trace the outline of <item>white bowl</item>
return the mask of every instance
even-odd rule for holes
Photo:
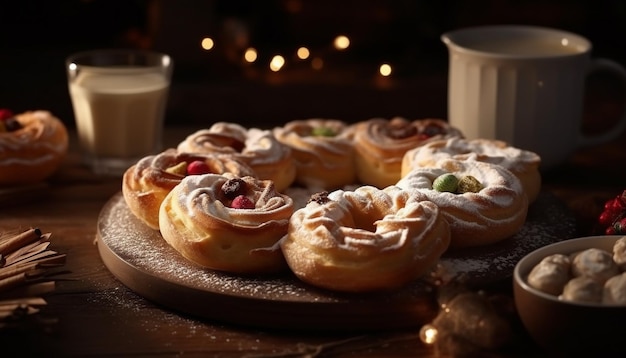
[[[593,236],[567,240],[545,246],[528,254],[517,263],[514,269],[513,279],[514,299],[520,319],[530,335],[538,344],[551,351],[579,353],[593,351],[597,352],[626,353],[626,306],[580,303],[559,300],[557,296],[542,292],[528,285],[527,278],[532,268],[545,257],[554,254],[569,254],[591,248],[599,248],[611,252],[614,244],[621,236]]]

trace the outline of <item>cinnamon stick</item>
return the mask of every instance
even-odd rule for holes
[[[26,272],[21,272],[0,280],[0,292],[6,291],[26,282],[28,278],[28,276]]]
[[[0,240],[0,254],[5,256],[14,251],[32,242],[40,239],[42,234],[41,230],[37,228],[32,228],[12,237],[4,240]]]
[[[19,297],[21,298],[14,299],[0,300],[0,307],[14,305],[21,305],[40,306],[47,305],[47,304],[46,300],[40,297]]]
[[[6,278],[20,274],[32,270],[36,269],[38,264],[37,262],[33,262],[23,265],[17,265],[9,266],[4,268],[0,268],[0,283]],[[0,292],[2,289],[2,285],[0,284]]]

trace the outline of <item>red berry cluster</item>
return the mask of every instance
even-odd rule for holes
[[[254,209],[255,205],[254,201],[245,195],[247,191],[247,185],[245,181],[239,178],[229,179],[222,185],[221,189],[226,199],[230,200],[230,207],[236,209]]]
[[[604,209],[600,215],[599,214],[598,222],[606,235],[619,235],[626,234],[626,189],[622,193],[613,198],[606,201],[604,205]]]

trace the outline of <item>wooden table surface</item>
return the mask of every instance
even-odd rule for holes
[[[11,197],[5,195],[0,203],[0,231],[13,231],[35,227],[52,234],[53,249],[67,254],[66,272],[58,278],[56,289],[45,297],[48,304],[37,314],[53,323],[0,331],[2,352],[27,353],[50,356],[180,356],[261,357],[335,356],[342,357],[437,356],[433,348],[422,344],[418,337],[418,329],[389,332],[331,334],[268,330],[236,326],[189,317],[169,310],[140,297],[120,283],[104,266],[94,242],[99,212],[108,199],[120,191],[120,179],[97,177],[80,165],[74,140],[69,155],[63,166],[45,188]],[[590,235],[596,217],[604,201],[626,188],[626,136],[601,147],[582,149],[573,155],[572,160],[557,170],[545,173],[543,188],[553,193],[569,207],[576,218],[578,235]],[[490,356],[545,356],[542,351],[523,336],[521,344],[501,352],[489,352]],[[192,128],[167,128],[166,143],[172,145],[191,132]],[[509,294],[511,282],[507,280],[501,284],[502,293]]]

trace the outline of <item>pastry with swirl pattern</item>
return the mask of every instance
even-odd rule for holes
[[[402,161],[402,176],[408,174],[413,168],[433,166],[439,159],[450,158],[461,160],[476,160],[501,165],[515,174],[520,180],[531,204],[535,201],[541,189],[541,178],[539,167],[541,160],[540,156],[533,152],[510,146],[505,142],[497,140],[481,139],[470,140],[459,137],[437,140],[412,149],[406,152]]]
[[[236,123],[222,122],[217,122],[207,129],[201,129],[191,134],[178,144],[177,149],[182,152],[199,153],[224,154],[231,155],[249,165],[262,180],[272,180],[277,191],[283,191],[294,182],[296,174],[296,168],[290,148],[279,142],[271,131],[257,128],[246,128]]]
[[[431,168],[415,168],[396,184],[403,189],[417,191],[423,200],[431,201],[438,205],[443,215],[449,222],[451,229],[451,249],[489,245],[507,239],[519,231],[525,222],[528,209],[528,200],[518,179],[513,173],[501,166],[485,162],[442,159]]]
[[[438,119],[420,119],[411,121],[401,117],[395,117],[390,120],[379,118],[375,118],[354,124],[354,141],[357,179],[362,183],[376,186],[380,188],[395,184],[401,177],[402,158],[408,150],[438,139],[463,136],[459,130],[449,125],[446,121]]]
[[[66,155],[68,148],[68,131],[62,122],[48,111],[41,110],[29,111],[14,115],[9,110],[4,110],[5,115],[0,120],[0,186],[9,186],[38,183],[50,177],[58,169]]]
[[[293,212],[293,203],[290,197],[276,192],[273,182],[252,177],[237,177],[228,173],[222,175],[216,174],[193,175],[186,177],[167,194],[160,208],[159,226],[164,239],[185,258],[202,267],[237,274],[263,274],[277,272],[287,268],[282,252],[277,243],[287,232],[290,218]]]
[[[131,212],[144,223],[154,229],[159,229],[159,208],[164,198],[185,176],[211,173],[216,174],[231,173],[238,176],[255,176],[254,171],[246,164],[230,156],[225,155],[195,154],[180,152],[172,147],[158,154],[147,156],[141,159],[137,163],[126,170],[122,179],[122,194]]]
[[[300,280],[320,288],[336,291],[351,292],[363,292],[389,290],[402,286],[420,277],[431,268],[448,247],[450,240],[449,226],[440,214],[437,206],[431,202],[418,200],[417,196],[393,186],[381,190],[372,186],[362,186],[352,191],[336,190],[330,193],[324,192],[314,195],[305,207],[297,210],[290,219],[288,235],[279,242],[290,268]]]
[[[309,119],[305,120],[295,120],[273,130],[274,134],[279,141],[291,148],[296,167],[296,175],[295,182],[301,186],[323,190],[334,190],[356,181],[356,173],[355,169],[351,127],[343,121],[328,119]]]

